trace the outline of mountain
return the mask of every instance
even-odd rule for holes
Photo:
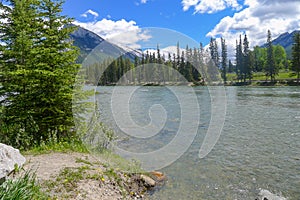
[[[72,33],[71,32],[70,37],[73,41],[73,44],[79,48],[80,50],[80,54],[78,59],[78,63],[82,63],[87,56],[89,55],[89,62],[93,63],[100,59],[104,59],[108,57],[113,57],[115,58],[121,56],[119,55],[123,55],[133,61],[136,56],[140,56],[139,52],[137,51],[128,52],[123,49],[122,48],[107,41],[98,35],[88,30],[78,26],[76,30]]]
[[[102,42],[105,40],[93,32],[92,32],[80,27],[77,27],[77,28],[74,32],[70,34],[70,38],[73,40],[73,44],[79,48],[80,50],[80,56],[79,54],[78,62],[82,63],[82,62],[87,55],[96,47]]]
[[[286,52],[288,57],[290,58],[291,56],[291,54],[293,43],[294,42],[293,37],[295,33],[300,33],[300,30],[296,30],[291,33],[289,33],[287,32],[282,34],[271,42],[273,43],[271,44],[276,45],[280,45],[284,48]],[[262,47],[266,47],[266,44],[265,44],[263,45],[262,46]]]

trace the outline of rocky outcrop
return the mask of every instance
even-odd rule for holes
[[[17,166],[19,168],[22,167],[26,160],[25,157],[20,154],[19,150],[7,145],[0,143],[0,182],[4,180],[8,175],[14,171]]]

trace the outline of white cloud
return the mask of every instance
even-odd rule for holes
[[[267,30],[271,30],[273,40],[281,34],[286,32],[290,32],[294,30],[300,29],[300,5],[298,0],[287,0],[283,1],[279,0],[266,0],[262,2],[258,0],[245,0],[244,4],[248,6],[248,7],[234,14],[232,17],[228,16],[221,19],[219,23],[207,34],[207,37],[224,37],[228,44],[228,49],[229,53],[233,54],[235,49],[236,39],[238,39],[240,34],[246,33],[251,47],[257,45],[261,45],[265,43],[267,38]]]
[[[90,9],[85,12],[86,13],[81,14],[81,17],[83,17],[87,18],[89,16],[87,15],[92,15],[94,18],[95,19],[100,15],[96,12]]]
[[[189,10],[190,7],[194,7],[195,13],[209,13],[209,14],[224,10],[228,8],[231,8],[237,10],[239,10],[243,7],[236,1],[238,0],[182,0],[182,2],[183,10],[185,11]]]
[[[124,47],[128,47],[133,49],[137,49],[141,47],[138,43],[138,42],[147,40],[151,37],[147,33],[143,31],[137,26],[135,21],[127,21],[124,19],[120,19],[122,20],[115,21],[108,19],[102,19],[102,20],[94,22],[88,22],[84,23],[84,22],[75,21],[74,24],[78,25],[95,33],[107,40],[115,44],[124,48]]]
[[[143,4],[147,3],[148,0],[141,0],[142,5]]]

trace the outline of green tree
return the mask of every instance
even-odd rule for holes
[[[1,101],[2,111],[1,121],[10,135],[15,138],[10,142],[17,146],[23,146],[24,148],[55,137],[57,141],[76,136],[73,130],[74,124],[72,110],[72,104],[73,86],[78,70],[79,66],[74,63],[77,57],[77,50],[73,47],[72,43],[69,39],[69,35],[74,29],[70,24],[71,20],[61,14],[62,1],[38,0],[16,0],[12,1],[8,1],[9,6],[1,5],[6,11],[1,17],[6,20],[1,22],[0,30],[1,34],[1,88],[0,95],[7,97]]]
[[[36,37],[37,33],[37,13],[33,5],[34,1],[25,1],[17,0],[15,1],[10,1],[8,7],[1,2],[1,9],[5,11],[1,15],[0,37],[1,37],[1,76],[0,74],[1,83],[0,96],[5,97],[1,102],[2,111],[1,122],[1,131],[6,130],[9,142],[13,145],[26,147],[33,143],[34,137],[37,135],[38,129],[33,119],[34,108],[32,106],[33,95],[32,97],[31,92],[35,90],[34,86],[38,84],[37,80],[32,80],[33,75],[32,68],[36,66],[32,62],[35,45],[32,37]]]
[[[248,39],[246,34],[244,37],[243,46],[244,50],[243,51],[243,74],[244,82],[246,82],[247,77],[250,81],[252,78],[252,64],[251,53],[249,48],[249,44]]]
[[[276,68],[280,69],[284,69],[286,64],[287,57],[285,49],[282,46],[278,45],[274,45],[273,47],[275,63]]]
[[[243,67],[244,69],[243,64],[244,64],[243,59],[243,51],[241,35],[240,36],[239,43],[237,40],[236,43],[236,66],[235,73],[236,71],[238,81],[243,79],[243,70],[244,72]]]
[[[211,58],[217,67],[219,66],[219,58],[218,47],[216,39],[212,38],[211,38],[209,46]]]
[[[253,71],[258,72],[259,72],[263,71],[266,61],[267,53],[266,48],[262,48],[258,46],[255,46],[253,52]]]
[[[225,85],[227,80],[226,74],[227,72],[227,47],[225,39],[221,38],[221,47],[222,51],[221,55],[222,59],[221,65],[222,69],[221,67],[222,74],[221,72]]]
[[[72,19],[61,15],[63,2],[62,0],[41,0],[38,10],[40,17],[40,25],[38,29],[40,33],[39,38],[40,41],[34,53],[36,59],[33,60],[37,67],[35,71],[36,75],[36,79],[40,81],[39,86],[42,90],[38,97],[39,109],[36,110],[35,119],[39,126],[39,134],[47,137],[47,133],[55,134],[58,139],[65,136],[72,137],[74,133],[69,132],[74,125],[72,109],[73,85],[80,65],[75,64],[78,55],[78,51],[69,39],[69,35],[75,30],[75,26],[70,26]]]
[[[270,77],[271,81],[271,82],[275,82],[275,76],[278,75],[279,70],[275,63],[275,59],[274,54],[272,40],[271,36],[271,32],[272,31],[268,30],[267,39],[267,58],[266,62],[265,73],[266,77]]]
[[[292,49],[292,70],[294,70],[297,74],[297,81],[299,84],[300,74],[300,33],[296,33],[294,36],[294,43]]]

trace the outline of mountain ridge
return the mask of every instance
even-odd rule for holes
[[[292,47],[294,42],[294,40],[293,38],[295,33],[300,33],[300,30],[293,30],[295,31],[291,32],[292,33],[286,32],[278,36],[276,39],[272,40],[272,44],[274,45],[278,45],[282,46],[285,50],[288,57],[289,58],[291,58]],[[260,47],[266,47],[266,44],[264,44]]]
[[[70,39],[74,41],[73,42],[74,46],[78,47],[80,51],[80,54],[77,60],[78,63],[82,63],[87,56],[95,49],[95,53],[94,51],[93,54],[97,54],[99,55],[95,57],[101,56],[99,54],[103,54],[102,57],[105,53],[105,56],[119,57],[120,55],[124,55],[125,58],[128,58],[133,61],[136,56],[139,56],[139,53],[134,51],[133,52],[129,52],[114,44],[109,42],[95,33],[91,31],[81,27],[79,26],[73,25],[71,26],[76,26],[77,28],[74,32],[70,34]]]
[[[103,49],[109,56],[110,55],[116,56],[123,55],[133,61],[136,56],[140,57],[142,53],[136,50],[129,52],[116,45],[109,42],[104,39],[95,33],[79,26],[77,26],[77,30],[70,34],[70,38],[74,41],[74,45],[78,47],[80,50],[80,54],[78,59],[78,63],[82,63],[84,60],[92,51],[94,49],[102,43],[103,48],[105,47],[105,50]],[[280,45],[285,49],[288,58],[291,58],[292,47],[294,42],[293,37],[295,33],[300,33],[300,30],[294,30],[292,33],[286,32],[278,36],[276,39],[272,40],[272,44],[275,45]],[[266,47],[266,44],[264,44],[259,47]],[[118,53],[118,55],[115,54]],[[77,25],[72,25],[75,26]]]

